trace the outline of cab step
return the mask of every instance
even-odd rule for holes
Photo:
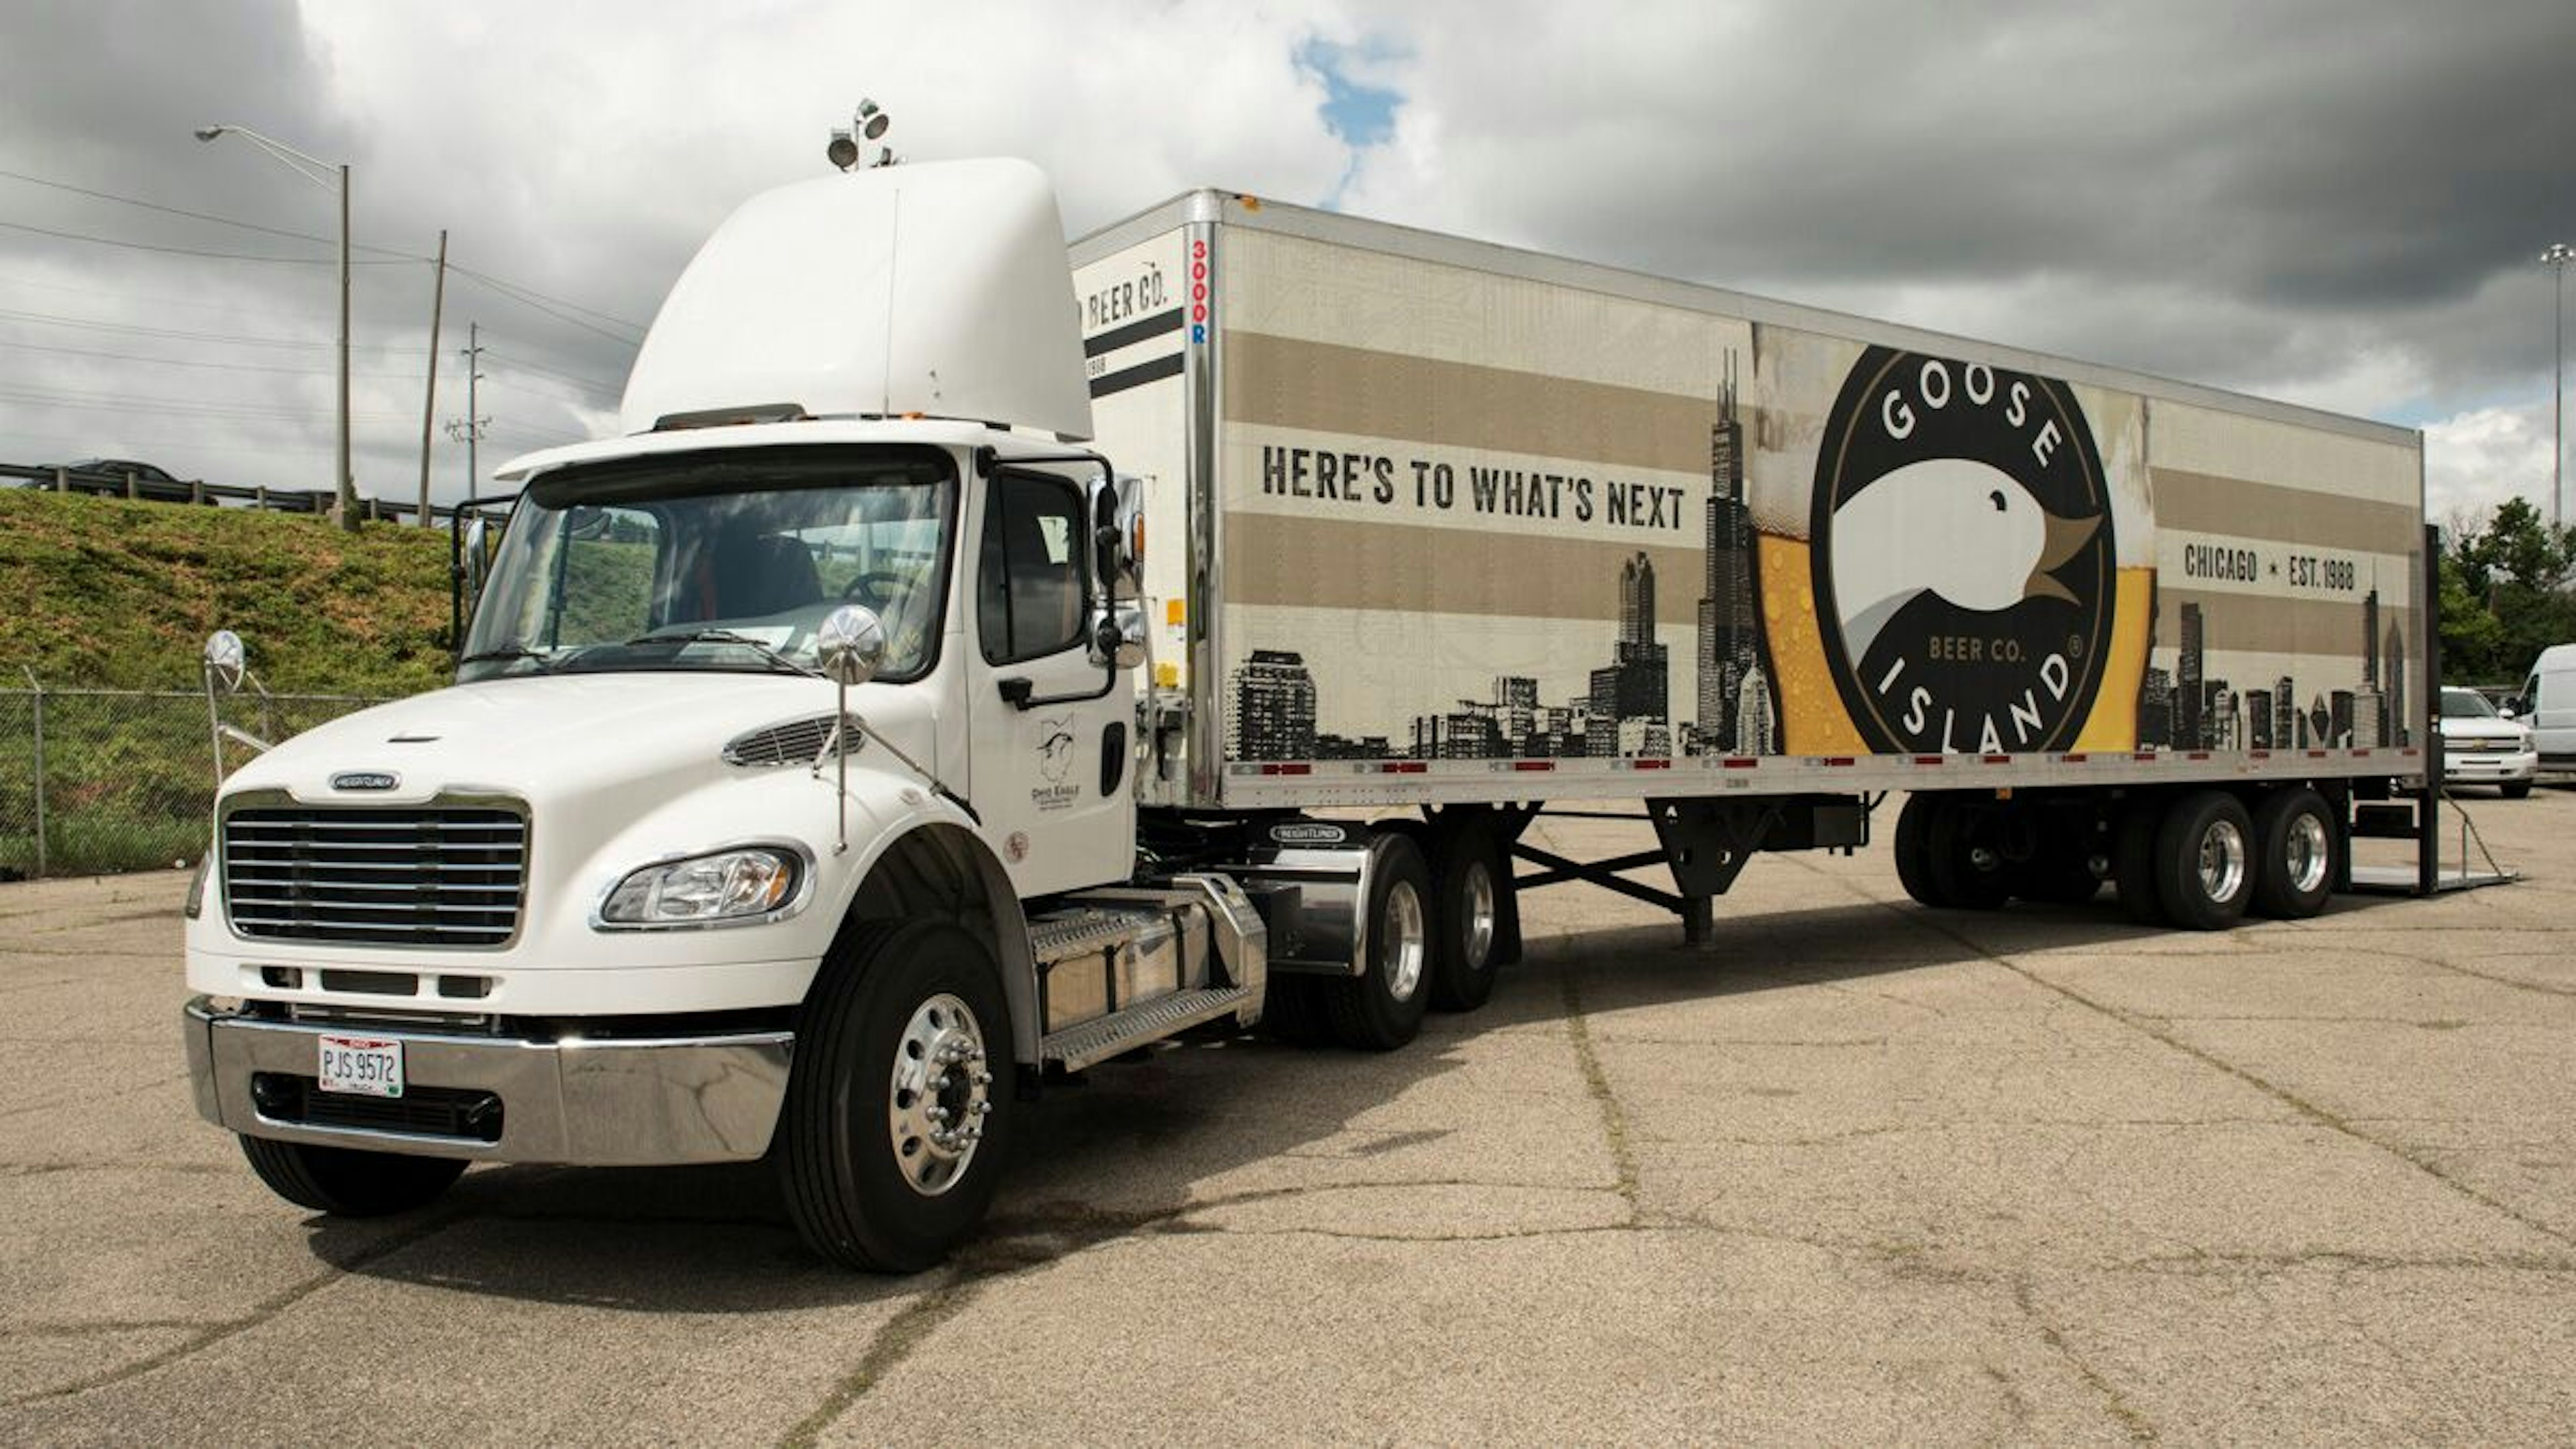
[[[1252,1000],[1253,992],[1234,985],[1184,990],[1164,995],[1046,1035],[1039,1046],[1042,1060],[1076,1071],[1197,1025],[1238,1011]]]

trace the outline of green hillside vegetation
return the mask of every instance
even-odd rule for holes
[[[0,489],[0,805],[0,808],[0,876],[156,868],[196,858],[206,843],[214,771],[204,705],[183,693],[164,697],[58,692],[70,690],[192,691],[201,687],[199,657],[207,633],[228,626],[245,638],[253,671],[278,700],[247,691],[225,704],[227,722],[274,742],[358,706],[291,697],[312,694],[390,697],[436,689],[450,678],[446,533],[378,523],[351,537],[321,518]],[[22,666],[44,683],[43,849],[36,840],[35,710]]]
[[[213,629],[231,627],[246,640],[253,669],[271,691],[398,695],[436,688],[449,678],[448,540],[445,531],[376,523],[351,536],[318,517],[51,494],[29,489],[0,490],[0,682],[23,683],[22,664],[50,686],[179,689],[196,687],[202,641]]]

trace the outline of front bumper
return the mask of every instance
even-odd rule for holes
[[[198,1111],[211,1123],[249,1136],[341,1147],[486,1161],[580,1165],[664,1165],[757,1159],[768,1149],[784,1096],[792,1057],[793,1034],[784,1030],[597,1040],[545,1040],[270,1020],[220,1010],[200,996],[183,1009],[183,1031]],[[402,1041],[406,1089],[448,1089],[497,1097],[499,1130],[491,1140],[462,1128],[453,1131],[311,1120],[300,1086],[317,1072],[318,1038],[326,1033]],[[266,1077],[268,1091],[255,1095],[254,1077]]]
[[[2532,781],[2538,773],[2539,759],[2536,751],[2498,752],[2446,750],[2444,756],[2444,779],[2446,783],[2514,783]]]

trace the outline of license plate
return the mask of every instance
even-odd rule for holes
[[[319,1037],[319,1086],[324,1092],[397,1098],[404,1094],[404,1068],[402,1042],[395,1040],[326,1035]]]

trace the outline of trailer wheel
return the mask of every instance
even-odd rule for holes
[[[2314,915],[2325,905],[2337,874],[2337,834],[2325,799],[2316,791],[2304,786],[2270,792],[2259,802],[2252,816],[2252,838],[2257,849],[2252,907],[2265,916],[2301,920]]]
[[[1429,874],[1420,848],[1405,834],[1380,832],[1373,834],[1369,894],[1364,906],[1365,961],[1360,975],[1323,979],[1323,997],[1337,1038],[1346,1048],[1386,1052],[1407,1043],[1417,1035],[1430,998],[1432,912]]]
[[[908,1273],[933,1266],[983,1218],[1001,1173],[1012,1116],[1011,1092],[995,1090],[991,1052],[1008,1052],[1009,1018],[992,956],[978,939],[953,922],[871,923],[835,951],[801,1015],[777,1152],[783,1193],[800,1234],[816,1253],[851,1268]]]
[[[2157,887],[2156,844],[2164,812],[2158,795],[2133,796],[2121,810],[2114,834],[2113,877],[2120,906],[2126,918],[2140,925],[2160,925],[2165,918]]]
[[[2176,927],[2195,930],[2223,930],[2243,917],[2252,896],[2254,850],[2251,819],[2236,797],[2214,790],[2196,790],[2179,798],[2166,812],[2157,834],[2155,882],[2166,921]]]
[[[239,1139],[246,1158],[259,1179],[277,1195],[301,1207],[340,1217],[374,1217],[406,1211],[434,1201],[456,1181],[468,1164],[462,1160],[415,1156],[272,1140],[243,1135]]]
[[[2009,901],[2011,880],[2004,858],[1995,847],[1990,812],[1954,797],[1942,799],[1932,815],[1927,845],[1931,887],[1945,905],[1956,909],[1997,910]]]
[[[1897,819],[1892,844],[1895,865],[1901,885],[1912,899],[1926,907],[1943,907],[1950,903],[1938,893],[1931,867],[1931,823],[1938,804],[1938,796],[1919,792],[1910,794]]]
[[[1481,824],[1465,823],[1440,833],[1433,888],[1435,944],[1431,984],[1433,1005],[1445,1011],[1470,1011],[1488,1001],[1497,980],[1502,942],[1502,898],[1509,888],[1501,856],[1490,834]]]

